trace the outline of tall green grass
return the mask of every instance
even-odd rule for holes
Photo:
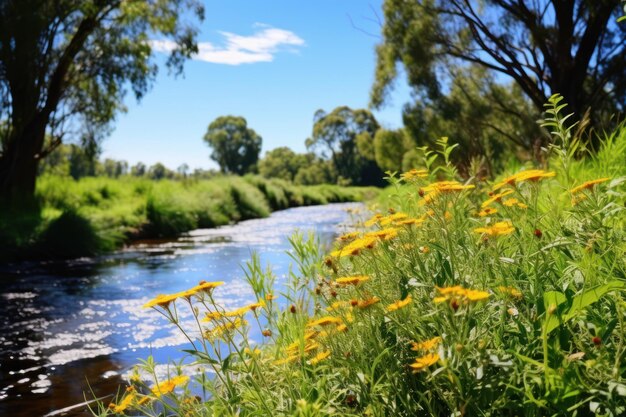
[[[12,213],[3,215],[0,221],[0,246],[8,248],[0,254],[0,260],[9,260],[24,257],[71,257],[91,255],[116,248],[131,240],[139,238],[171,238],[196,228],[209,228],[247,219],[267,217],[272,211],[306,205],[326,204],[333,202],[358,201],[377,192],[372,189],[351,188],[332,185],[314,186],[297,186],[281,180],[271,180],[256,176],[237,177],[227,176],[204,180],[153,180],[128,176],[115,179],[103,177],[90,177],[74,180],[68,177],[45,175],[38,179],[36,195],[40,210],[29,213]]]

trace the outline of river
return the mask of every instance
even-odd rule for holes
[[[273,213],[269,218],[246,221],[222,228],[196,230],[174,241],[155,241],[138,243],[110,255],[60,262],[25,263],[0,267],[0,415],[19,417],[53,415],[83,416],[90,415],[84,407],[71,408],[65,412],[59,411],[93,398],[115,393],[132,365],[151,354],[161,365],[181,357],[180,349],[185,348],[185,339],[157,313],[150,309],[143,309],[142,305],[158,294],[175,292],[194,286],[201,280],[227,282],[220,288],[218,301],[228,309],[253,301],[253,295],[244,280],[241,267],[250,257],[252,251],[259,252],[263,265],[271,264],[280,286],[288,271],[290,262],[288,237],[297,230],[314,232],[327,246],[336,234],[344,232],[350,222],[349,210],[361,206],[354,203],[288,209]]]

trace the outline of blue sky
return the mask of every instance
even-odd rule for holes
[[[210,151],[202,139],[209,123],[217,117],[230,114],[246,117],[249,126],[263,137],[263,153],[278,146],[288,146],[299,152],[305,151],[304,141],[311,134],[313,114],[319,108],[329,111],[342,104],[357,108],[366,107],[374,75],[375,57],[374,48],[380,39],[362,32],[378,35],[381,26],[371,20],[381,15],[380,1],[347,0],[279,1],[223,0],[206,2],[206,18],[199,29],[200,55],[185,64],[184,77],[173,78],[162,66],[151,91],[138,103],[129,95],[126,104],[129,112],[119,115],[113,133],[103,142],[103,156],[126,160],[131,164],[141,161],[149,165],[159,161],[173,169],[185,162],[193,168],[215,168],[216,164],[209,159]],[[393,128],[401,126],[401,106],[410,99],[408,89],[401,79],[387,107],[375,113],[381,125]],[[154,49],[165,52],[168,48],[167,42],[154,42]],[[165,53],[157,53],[159,63],[165,58]]]

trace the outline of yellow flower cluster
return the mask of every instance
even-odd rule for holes
[[[463,191],[463,190],[472,189],[476,187],[473,185],[464,185],[456,181],[440,181],[428,185],[420,189],[420,193],[423,197],[423,199],[419,201],[419,205],[425,205],[429,204],[435,200],[440,194],[444,194]]]
[[[442,337],[434,337],[434,338],[421,342],[412,342],[412,345],[411,350],[416,351],[429,351],[433,349],[439,345],[442,341]]]
[[[179,298],[190,298],[193,296],[203,293],[210,293],[212,289],[224,284],[224,281],[216,282],[209,282],[201,281],[198,285],[190,289],[177,293],[166,295],[162,294],[158,295],[143,306],[145,308],[157,307],[167,308],[169,304]]]
[[[109,408],[115,413],[122,413],[132,406],[140,406],[152,400],[151,397],[146,396],[139,398],[134,387],[131,386],[127,388],[128,393],[119,404],[111,403],[109,404]],[[157,385],[151,389],[151,394],[158,398],[169,393],[173,392],[176,387],[183,385],[189,381],[189,376],[181,375],[172,378]]]
[[[436,303],[450,302],[459,303],[464,303],[481,301],[489,298],[490,294],[485,291],[471,289],[467,289],[457,285],[458,286],[446,287],[436,287],[440,295],[432,299]]]
[[[521,299],[523,296],[522,292],[517,289],[513,287],[500,286],[499,285],[498,290],[501,294],[506,295],[513,296],[511,297]]]
[[[438,362],[440,358],[437,353],[431,353],[421,357],[417,358],[414,363],[409,365],[413,372],[416,373],[421,371]]]
[[[580,192],[584,190],[593,188],[594,185],[605,182],[610,180],[610,178],[606,177],[604,178],[603,178],[587,181],[580,185],[574,188],[570,191],[573,195]]]
[[[412,169],[408,171],[401,174],[400,177],[402,180],[409,181],[420,178],[425,178],[429,175],[427,170],[423,169]]]
[[[176,387],[184,384],[189,381],[189,377],[185,375],[181,375],[170,379],[164,382],[157,385],[151,389],[152,394],[158,397],[173,392]]]
[[[353,285],[355,286],[369,280],[371,278],[368,276],[362,275],[359,275],[355,276],[351,276],[339,278],[335,280],[335,284],[342,286]]]
[[[370,249],[374,248],[378,240],[376,237],[363,237],[355,240],[350,243],[342,248],[338,250],[331,252],[331,256],[334,257],[357,256],[365,249]]]
[[[556,175],[555,172],[548,172],[541,170],[526,170],[508,177],[493,186],[493,190],[495,191],[507,185],[515,186],[518,183],[526,181],[539,181],[545,178],[553,177]]]
[[[515,228],[510,221],[496,222],[493,226],[475,228],[474,232],[483,234],[491,236],[499,236],[511,234],[515,231]]]
[[[405,307],[411,303],[412,299],[411,295],[408,295],[405,299],[401,300],[399,300],[387,306],[387,311],[390,312],[396,311]]]

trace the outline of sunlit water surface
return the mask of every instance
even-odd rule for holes
[[[273,213],[269,218],[247,221],[221,228],[196,230],[174,241],[141,243],[108,256],[62,262],[34,263],[0,266],[0,416],[89,415],[84,407],[71,408],[64,412],[59,411],[88,400],[115,392],[138,359],[153,354],[164,377],[168,371],[167,362],[181,357],[180,349],[188,347],[183,335],[151,309],[143,309],[142,305],[157,294],[177,292],[195,285],[201,280],[219,280],[227,282],[215,292],[216,300],[228,309],[253,301],[253,295],[244,280],[241,266],[249,259],[252,251],[259,252],[263,265],[270,263],[278,278],[277,285],[283,285],[290,263],[288,237],[296,231],[314,232],[324,245],[329,245],[335,235],[344,232],[351,223],[350,210],[360,208],[358,204],[349,203],[291,209]],[[182,320],[188,320],[192,317],[188,314]]]

